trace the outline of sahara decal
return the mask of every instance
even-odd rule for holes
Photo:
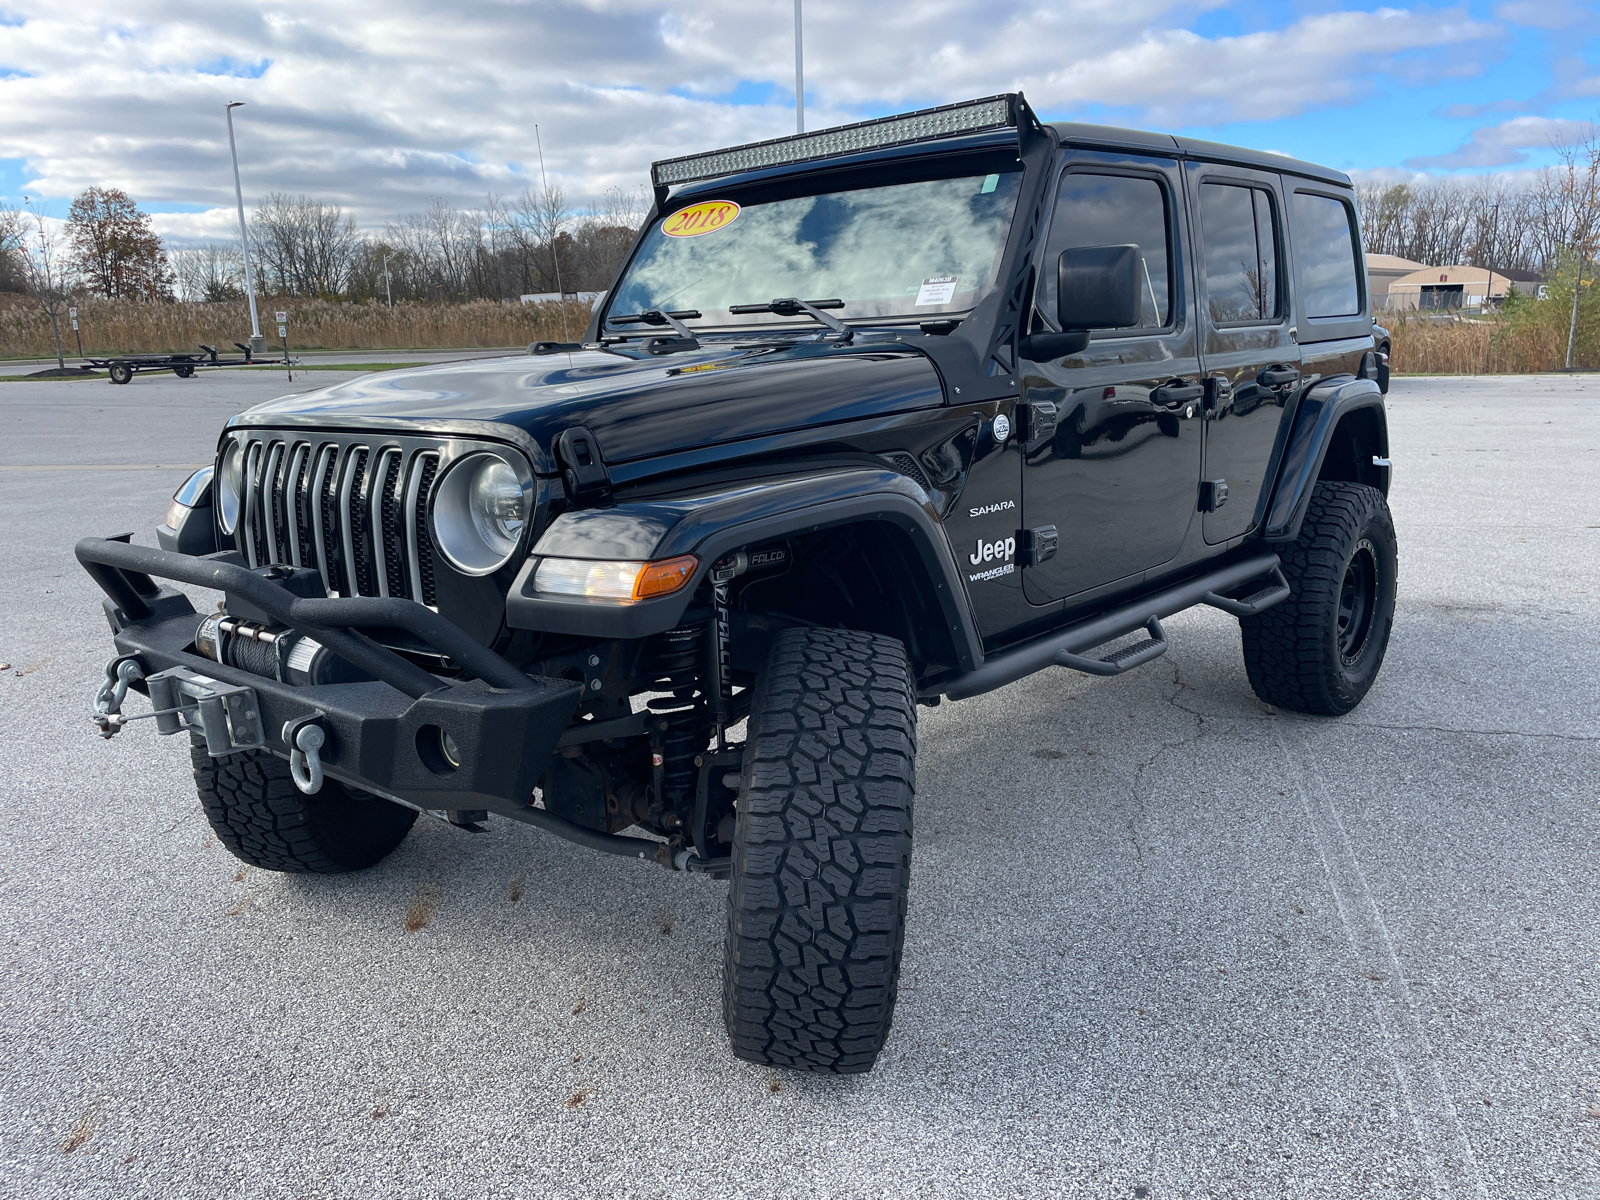
[[[1006,510],[1016,509],[1015,501],[1010,499],[978,507],[969,508],[969,516],[974,518]]]

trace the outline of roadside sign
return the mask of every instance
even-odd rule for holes
[[[286,324],[278,324],[278,331],[280,338],[286,337]]]
[[[276,311],[276,322],[281,326],[285,324],[287,320],[287,313],[284,311]]]
[[[79,325],[78,321],[74,318],[71,322],[71,326],[72,330],[77,331],[79,330]]]
[[[69,317],[75,321],[77,314],[77,308],[74,306],[69,307]]]

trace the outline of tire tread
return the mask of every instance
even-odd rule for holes
[[[889,637],[847,630],[791,629],[778,634],[754,693],[734,842],[724,980],[724,1016],[735,1054],[750,1062],[847,1075],[871,1070],[891,1026],[903,945],[912,838],[916,712],[911,670],[901,643]]]
[[[417,812],[326,778],[320,791],[308,797],[295,786],[286,763],[265,751],[249,751],[213,759],[201,745],[190,745],[194,775],[203,810],[218,839],[241,861],[261,869],[290,873],[339,873],[369,868],[394,849],[414,824]]]

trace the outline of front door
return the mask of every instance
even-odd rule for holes
[[[1083,353],[1048,362],[1023,362],[1019,437],[1024,438],[1024,524],[1027,529],[1055,526],[1058,546],[1053,557],[1023,569],[1024,592],[1034,604],[1074,598],[1101,587],[1132,584],[1177,555],[1194,518],[1202,451],[1203,399],[1190,288],[1184,265],[1182,178],[1176,160],[1093,154],[1069,161],[1061,178],[1041,266],[1035,330],[1055,314],[1055,265],[1063,249],[1137,244],[1141,257],[1142,307],[1137,327],[1098,332]]]
[[[1247,533],[1257,524],[1269,467],[1285,413],[1299,385],[1301,356],[1290,327],[1281,191],[1277,175],[1211,164],[1189,163],[1187,172],[1195,231],[1202,355],[1206,378],[1206,430],[1201,504],[1204,541],[1215,545]]]

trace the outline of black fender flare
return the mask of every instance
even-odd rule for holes
[[[876,521],[902,529],[921,561],[962,671],[972,670],[983,663],[982,645],[951,548],[931,498],[910,478],[885,468],[852,467],[731,484],[720,482],[674,496],[623,502],[611,507],[574,510],[559,515],[538,539],[507,595],[507,622],[510,627],[589,637],[599,640],[640,638],[676,627],[713,562],[730,551],[830,527]],[[627,604],[576,597],[540,595],[533,591],[532,578],[540,557],[657,561],[692,553],[700,560],[688,584],[670,597]]]
[[[1263,539],[1269,542],[1292,541],[1298,538],[1311,496],[1333,437],[1342,420],[1351,413],[1363,409],[1375,409],[1380,435],[1379,457],[1387,457],[1388,448],[1385,400],[1376,380],[1337,376],[1311,386],[1299,402],[1263,528]],[[1388,468],[1382,468],[1383,490],[1387,491]]]

